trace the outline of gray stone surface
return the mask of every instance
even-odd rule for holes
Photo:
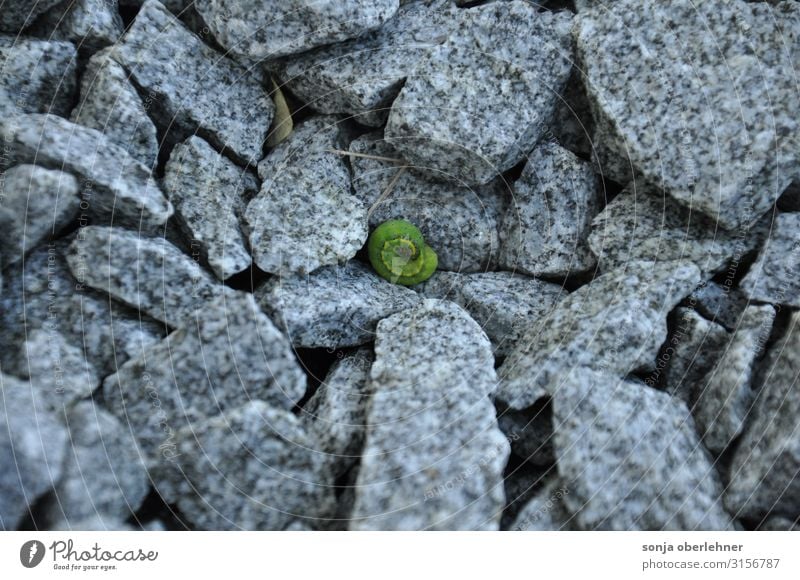
[[[264,89],[239,65],[215,51],[189,30],[156,0],[149,0],[144,3],[135,20],[111,53],[112,57],[125,67],[141,90],[153,98],[151,114],[162,129],[168,127],[174,140],[180,140],[196,132],[211,143],[244,163],[255,162],[261,158],[262,147],[273,116],[274,106]]]
[[[596,140],[618,155],[627,157],[647,181],[660,185],[684,205],[719,220],[720,225],[733,229],[757,221],[772,205],[796,172],[800,150],[797,127],[798,103],[793,75],[798,52],[784,38],[796,38],[798,21],[797,3],[787,2],[781,10],[764,3],[746,3],[739,0],[699,4],[690,0],[617,0],[604,9],[583,11],[578,15],[575,32],[578,64],[583,71],[594,120],[597,124]],[[716,42],[686,41],[712,37]],[[783,15],[786,11],[785,31],[781,31]]]
[[[32,4],[29,0],[5,0],[2,11],[0,11],[0,31],[17,34],[23,29],[32,24],[39,15],[46,12],[62,0],[38,0]]]
[[[302,52],[318,46],[343,41],[379,27],[395,14],[399,6],[399,0],[341,0],[334,2],[310,2],[306,0],[286,0],[266,3],[255,0],[196,0],[196,7],[219,43],[232,52],[254,59],[269,59]]]
[[[632,260],[645,260],[666,261],[679,259],[693,261],[703,272],[714,273],[724,270],[732,259],[740,259],[746,253],[757,247],[761,233],[759,227],[751,228],[744,226],[738,230],[730,232],[718,227],[701,213],[684,208],[658,188],[645,186],[639,180],[618,194],[593,221],[589,244],[599,259],[601,269],[605,271],[617,268]]]
[[[710,451],[720,453],[732,443],[743,430],[746,418],[753,404],[754,394],[752,381],[756,365],[762,354],[769,338],[775,316],[775,309],[771,306],[749,306],[744,312],[741,321],[725,347],[719,351],[720,355],[716,365],[705,379],[700,391],[696,393],[696,404],[692,410],[703,442]]]
[[[261,307],[287,335],[294,346],[304,348],[337,348],[360,345],[374,340],[376,324],[382,319],[417,304],[420,299],[415,292],[399,285],[395,285],[381,278],[367,266],[357,261],[352,261],[342,266],[325,267],[308,276],[275,277],[256,290],[255,295]]]
[[[334,513],[333,481],[321,454],[317,453],[298,419],[289,412],[274,408],[261,401],[252,401],[221,416],[197,423],[182,430],[176,435],[177,457],[174,465],[168,465],[157,477],[158,489],[176,489],[176,504],[182,515],[200,530],[282,530],[298,522],[313,527],[319,526]]]
[[[705,378],[714,368],[719,358],[730,340],[730,336],[724,327],[703,317],[691,308],[680,307],[675,310],[673,330],[668,339],[664,344],[656,361],[655,369],[644,382],[649,386],[660,387],[668,393],[686,403],[691,408],[695,401],[697,394],[705,388]]]
[[[351,530],[488,530],[497,529],[505,502],[502,477],[509,453],[509,443],[497,426],[494,408],[487,396],[493,389],[496,381],[490,342],[478,325],[458,306],[448,301],[426,300],[419,306],[381,321],[378,326],[375,348],[376,359],[370,374],[373,395],[368,414],[367,439],[358,476]]]
[[[800,368],[800,314],[792,313],[786,336],[772,347],[765,358],[757,380],[760,390],[754,410],[732,460],[726,499],[727,508],[736,518],[761,518],[768,514],[795,519],[800,517],[800,430],[797,418],[800,413],[800,397],[798,391]]]
[[[28,252],[49,239],[57,237],[62,230],[71,223],[76,224],[79,212],[78,183],[73,175],[56,170],[50,170],[31,165],[21,165],[12,168],[0,175],[0,261],[4,266],[10,263],[20,261]]]
[[[568,493],[563,499],[580,527],[587,530],[732,530],[733,523],[723,507],[721,499],[723,488],[708,453],[699,442],[691,416],[683,403],[638,381],[622,380],[613,374],[575,367],[571,372],[565,369],[559,380],[560,388],[553,400],[555,442],[558,472]]]
[[[85,401],[75,406],[66,416],[66,424],[69,429],[69,443],[63,473],[46,508],[50,527],[58,522],[73,524],[95,517],[102,521],[109,521],[109,529],[116,527],[116,523],[125,521],[140,507],[149,490],[149,480],[143,459],[127,425],[121,422],[107,411],[90,401]]]
[[[49,41],[0,35],[0,113],[4,117],[30,113],[43,113],[50,112],[63,116],[67,114],[72,107],[77,85],[76,69],[77,65],[77,51],[71,43],[59,41]],[[6,2],[0,14],[7,13]]]
[[[366,410],[370,399],[369,374],[373,359],[371,351],[367,349],[362,349],[337,361],[330,370],[324,381],[303,408],[302,419],[310,438],[314,441],[314,449],[326,455],[326,459],[334,476],[338,477],[357,464],[361,455],[366,431]]]
[[[450,180],[472,184],[487,183],[522,160],[545,132],[560,93],[568,79],[571,69],[570,17],[563,13],[538,12],[534,6],[521,1],[491,3],[467,10],[444,44],[432,49],[418,65],[418,73],[408,79],[392,107],[386,129],[386,139],[395,145],[407,161],[416,166],[447,174]]]
[[[67,446],[67,431],[54,416],[45,411],[39,398],[34,396],[32,387],[27,383],[0,373],[0,446],[0,530],[15,530],[21,519],[29,513],[29,507],[42,495],[51,489],[60,476]]]
[[[578,528],[572,515],[565,505],[565,497],[569,494],[569,490],[557,476],[552,476],[530,501],[526,503],[517,515],[510,527],[510,531],[576,531]]]
[[[445,40],[458,17],[449,0],[422,0],[403,3],[395,15],[379,29],[348,41],[330,45],[285,59],[277,67],[278,76],[291,92],[319,112],[328,114],[335,113],[353,115],[359,123],[371,126],[380,126],[385,123],[392,102],[399,92],[406,78],[416,73],[418,63],[432,47],[437,46]]]
[[[256,179],[248,172],[240,168],[218,153],[207,143],[199,137],[192,137],[174,148],[165,167],[164,188],[168,197],[175,207],[177,223],[191,245],[200,249],[210,268],[218,278],[223,280],[250,267],[251,259],[244,235],[241,230],[239,220],[244,211],[246,200],[258,187]]]
[[[350,158],[353,171],[353,185],[356,193],[370,209],[369,224],[371,229],[390,219],[405,219],[420,228],[426,242],[438,255],[438,269],[462,272],[484,272],[496,263],[499,248],[498,223],[507,204],[507,197],[500,182],[474,188],[433,180],[418,173],[406,169],[395,179],[402,166],[392,162],[354,156]],[[351,143],[350,152],[392,159],[399,158],[399,154],[377,132],[357,139]]]
[[[513,351],[522,336],[532,327],[544,320],[551,309],[568,292],[559,285],[508,272],[490,272],[471,274],[461,274],[453,272],[437,272],[427,281],[415,288],[417,292],[429,298],[449,299],[466,309],[491,340],[496,356],[505,356]]]
[[[533,328],[518,342],[518,346],[506,359],[498,371],[501,381],[495,397],[513,409],[520,410],[529,407],[540,398],[559,389],[558,382],[567,370],[583,366],[620,377],[636,370],[653,369],[659,348],[667,335],[666,320],[668,314],[700,281],[700,271],[691,262],[630,262],[625,268],[605,274],[561,300],[541,324]]]
[[[0,135],[7,147],[8,155],[0,159],[0,169],[9,165],[31,163],[72,173],[80,179],[83,200],[82,211],[109,223],[112,216],[114,225],[146,230],[154,230],[163,225],[174,210],[151,177],[149,168],[129,155],[127,151],[108,140],[101,132],[75,124],[54,115],[25,115],[17,117],[0,119]]]
[[[262,400],[277,408],[289,409],[302,398],[305,390],[305,377],[294,356],[287,340],[258,308],[251,295],[238,292],[215,298],[202,306],[177,330],[160,342],[147,348],[141,357],[129,361],[103,383],[104,402],[122,422],[131,427],[142,450],[153,464],[163,460],[173,461],[176,452],[175,432],[185,427],[190,429],[202,421],[227,412],[254,399]]]
[[[44,14],[31,29],[31,33],[52,39],[67,40],[73,42],[82,54],[91,54],[118,41],[124,30],[124,25],[120,15],[117,0],[63,0],[60,4]]]
[[[229,290],[203,269],[195,259],[184,254],[176,247],[162,238],[148,238],[131,231],[104,227],[89,226],[82,229],[70,246],[66,258],[73,276],[82,284],[105,293],[139,311],[175,327],[192,316],[195,310],[216,295],[229,294]]]
[[[738,325],[743,312],[749,303],[748,299],[741,289],[733,286],[735,281],[730,275],[730,270],[722,284],[718,284],[713,281],[708,281],[697,288],[688,298],[690,305],[706,318],[723,326],[730,331],[734,330]]]
[[[341,263],[353,257],[367,240],[366,205],[352,192],[349,171],[343,157],[328,150],[344,148],[345,131],[339,118],[327,116],[309,119],[295,128],[294,132],[259,164],[259,174],[263,180],[260,192],[248,205],[245,215],[245,223],[255,263],[266,272],[284,275],[297,273],[306,274],[323,266]]]
[[[105,49],[92,56],[81,78],[80,101],[71,114],[71,121],[100,131],[111,141],[124,149],[133,157],[148,167],[154,167],[157,161],[159,144],[155,126],[149,116],[142,100],[124,68],[110,57],[110,49]]]
[[[35,250],[26,258],[24,265],[16,265],[4,272],[7,277],[0,305],[0,343],[5,347],[0,350],[0,361],[4,367],[19,366],[18,362],[7,358],[17,356],[19,347],[37,330],[61,333],[67,344],[83,353],[91,365],[103,376],[112,373],[129,358],[139,356],[145,347],[161,339],[165,330],[164,325],[146,316],[134,312],[127,307],[82,284],[71,275],[64,255],[69,240],[60,240],[55,243]]]
[[[592,221],[600,209],[599,181],[589,164],[555,143],[546,142],[537,146],[531,153],[519,180],[515,182],[512,200],[504,217],[500,231],[501,240],[500,263],[504,269],[521,272],[536,276],[563,277],[590,271],[597,263],[587,243]]]
[[[776,216],[770,233],[756,260],[740,284],[743,291],[751,300],[795,307],[800,307],[800,236],[800,213],[783,213]]]

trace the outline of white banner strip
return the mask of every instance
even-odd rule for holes
[[[565,532],[433,533],[201,532],[0,532],[0,578],[88,577],[124,579],[163,578],[172,573],[179,579],[195,573],[204,578],[310,578],[324,580],[410,580],[409,573],[422,578],[505,578],[571,577],[583,573],[588,578],[604,577],[625,578],[753,578],[766,579],[800,578],[800,534],[789,532],[686,533],[676,532]]]

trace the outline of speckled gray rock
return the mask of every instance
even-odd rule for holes
[[[5,367],[18,366],[18,362],[7,360],[9,356],[16,357],[19,347],[37,330],[61,333],[68,345],[84,354],[91,365],[104,377],[114,371],[129,358],[141,355],[143,348],[162,339],[164,325],[131,310],[127,307],[83,285],[71,275],[64,256],[69,240],[60,240],[52,244],[33,251],[26,259],[24,265],[15,265],[6,271],[7,278],[0,304],[0,342],[5,348],[0,349],[0,363]]]
[[[696,403],[692,410],[703,442],[710,451],[720,454],[742,432],[746,418],[753,404],[754,394],[752,381],[756,365],[762,354],[769,338],[775,316],[775,310],[771,305],[751,306],[746,309],[739,324],[727,345],[720,351],[721,355],[712,371],[706,376],[701,388],[696,394]]]
[[[23,29],[32,24],[39,15],[48,11],[62,0],[38,0],[32,3],[28,0],[5,0],[3,3],[3,8],[0,12],[0,31],[16,34],[20,33]]]
[[[692,212],[678,204],[657,188],[645,186],[638,182],[630,185],[609,203],[593,222],[589,243],[593,252],[599,257],[600,267],[605,271],[617,268],[632,260],[692,260],[703,272],[714,273],[723,270],[732,258],[739,259],[757,246],[761,232],[759,228],[744,226],[739,230],[730,232],[716,226],[704,215],[696,211]]]
[[[93,226],[89,226],[80,230],[79,234],[69,247],[67,259],[72,274],[80,283],[107,294],[141,312],[175,327],[193,315],[195,309],[217,295],[229,293],[227,289],[202,268],[195,259],[184,254],[176,247],[162,238],[145,238],[133,231]]]
[[[752,300],[796,307],[800,307],[800,236],[800,213],[785,213],[776,215],[771,233],[762,248],[757,259],[752,265],[748,273],[739,285],[746,295]]]
[[[733,331],[738,325],[743,312],[749,303],[747,296],[739,288],[733,287],[734,280],[730,275],[730,270],[722,284],[711,281],[706,282],[700,286],[690,295],[688,300],[690,305],[706,318],[723,326],[729,331]]]
[[[575,367],[571,372],[566,369],[559,378],[560,388],[553,400],[555,439],[558,472],[568,492],[563,498],[582,530],[732,530],[734,525],[722,506],[723,488],[708,453],[699,442],[691,416],[682,402],[636,381],[623,380],[612,374]]]
[[[463,272],[484,272],[496,263],[499,246],[498,223],[508,202],[499,183],[473,188],[435,181],[413,171],[403,170],[397,179],[399,164],[375,159],[352,157],[353,185],[356,193],[370,209],[369,224],[372,229],[390,219],[405,219],[420,228],[425,240],[438,254],[438,269]],[[399,154],[376,133],[354,140],[349,148],[352,152],[392,159],[399,158]],[[391,187],[390,193],[383,199],[379,198]]]
[[[261,307],[287,335],[295,347],[306,348],[337,348],[360,345],[374,340],[375,326],[381,319],[408,308],[418,303],[419,298],[414,291],[382,279],[367,266],[357,261],[352,261],[342,266],[332,266],[323,268],[308,276],[275,277],[256,290],[256,297]]]
[[[367,439],[358,475],[351,530],[486,530],[497,529],[505,501],[502,477],[509,453],[509,443],[497,426],[494,408],[487,396],[493,389],[496,381],[490,342],[478,325],[458,306],[448,301],[427,300],[415,308],[392,316],[379,323],[375,348],[376,357],[370,376],[373,395],[368,414]]]
[[[370,396],[368,378],[373,359],[372,353],[365,348],[351,355],[346,356],[334,364],[324,381],[303,408],[303,421],[310,438],[315,442],[314,449],[327,455],[326,459],[335,477],[341,475],[358,463],[362,450],[366,429],[366,411]]]
[[[61,4],[46,12],[31,29],[31,33],[38,36],[45,36],[51,39],[66,40],[73,42],[81,53],[92,54],[104,47],[111,45],[118,41],[124,30],[124,25],[119,12],[117,0],[62,0]]]
[[[0,166],[29,163],[70,172],[83,181],[81,185],[83,200],[81,210],[108,223],[112,215],[114,225],[130,225],[136,229],[151,230],[163,225],[174,210],[151,177],[149,168],[129,155],[126,150],[109,141],[102,133],[53,115],[25,115],[12,118],[0,118],[0,136],[6,144],[9,154],[0,160]]]
[[[12,356],[8,356],[3,365],[3,370],[30,383],[45,410],[63,418],[64,413],[78,401],[90,397],[100,384],[102,377],[93,364],[87,361],[81,345],[72,344],[57,330],[50,328],[35,328],[26,333],[25,340]]]
[[[78,523],[89,518],[96,517],[111,524],[110,529],[114,528],[114,522],[125,521],[140,507],[149,490],[149,481],[142,457],[128,426],[122,423],[107,411],[90,401],[85,401],[75,406],[66,416],[66,424],[69,429],[69,446],[62,475],[55,488],[53,497],[47,502],[47,517],[52,525],[58,522]]]
[[[274,105],[262,87],[239,65],[216,52],[186,28],[156,0],[148,0],[142,7],[133,23],[111,53],[112,57],[125,67],[141,90],[152,95],[153,102],[150,112],[158,124],[169,129],[174,139],[179,140],[196,133],[244,163],[254,162],[261,158],[263,144],[273,117]]]
[[[263,180],[260,192],[248,205],[245,215],[245,219],[254,261],[263,271],[284,275],[296,273],[306,274],[326,265],[341,263],[355,256],[367,239],[367,208],[363,201],[352,193],[349,170],[343,157],[327,150],[344,148],[344,131],[337,117],[318,117],[305,121],[259,165],[259,174]]]
[[[0,175],[0,262],[4,265],[21,260],[25,254],[50,238],[57,236],[70,223],[77,223],[80,201],[78,197],[78,182],[71,174],[31,165],[21,165],[12,168]]]
[[[495,397],[512,409],[521,410],[529,407],[540,398],[558,390],[558,380],[569,369],[582,366],[605,371],[614,376],[623,376],[636,370],[652,369],[659,347],[666,337],[666,319],[668,314],[700,281],[700,272],[696,266],[687,262],[630,262],[625,268],[600,276],[559,302],[544,321],[523,337],[498,371],[501,381]]]
[[[691,308],[678,307],[675,311],[674,323],[672,333],[662,347],[656,362],[654,371],[645,379],[647,386],[663,388],[666,392],[692,406],[696,399],[696,394],[702,391],[705,386],[705,377],[712,371],[730,339],[730,335],[724,327],[703,317]]]
[[[732,229],[754,222],[770,208],[796,172],[799,156],[797,87],[792,79],[797,52],[785,38],[796,38],[797,17],[787,22],[785,34],[781,34],[777,8],[765,4],[733,0],[722,3],[697,3],[690,0],[617,0],[603,9],[580,12],[576,25],[577,55],[598,130],[596,140],[621,156],[628,157],[646,180],[661,186],[682,204],[718,220],[721,225]],[[797,12],[797,3],[787,2],[783,10]],[[701,42],[712,37],[716,42]]]
[[[531,500],[527,502],[517,515],[510,527],[510,531],[574,531],[578,529],[574,519],[565,504],[565,498],[570,491],[557,476],[552,476]]]
[[[140,358],[129,361],[103,382],[104,401],[118,418],[132,428],[142,449],[151,461],[156,462],[160,457],[173,460],[175,451],[174,433],[182,428],[235,408],[253,399],[263,400],[275,407],[289,409],[302,398],[305,390],[305,376],[296,361],[287,340],[258,308],[251,295],[239,292],[218,297],[199,308],[185,324],[161,342],[147,348]]]
[[[67,114],[72,107],[77,85],[76,69],[77,65],[77,53],[75,48],[70,42],[48,41],[8,36],[0,36],[0,65],[2,72],[0,76],[0,113],[4,117],[30,113],[43,113],[50,112],[63,116]],[[4,14],[7,10],[5,2],[0,14]]]
[[[42,495],[51,489],[60,476],[67,449],[67,431],[52,414],[46,413],[38,399],[32,396],[32,387],[27,383],[0,373],[0,445],[0,530],[14,530],[25,515],[29,513],[29,507]]]
[[[406,160],[416,166],[442,172],[451,180],[474,184],[487,183],[522,160],[544,133],[561,91],[568,79],[571,69],[570,17],[563,13],[538,12],[534,6],[521,1],[491,3],[464,11],[463,17],[444,44],[431,49],[418,66],[418,73],[408,79],[392,107],[386,129],[386,139],[395,145]]]
[[[414,289],[429,298],[449,299],[466,309],[491,340],[496,356],[504,356],[512,351],[520,339],[529,329],[542,321],[560,298],[568,293],[561,286],[532,278],[507,272],[490,272],[471,274],[462,274],[451,272],[437,272],[429,280]]]
[[[771,348],[764,360],[757,384],[760,390],[754,411],[733,457],[730,469],[730,483],[727,490],[726,505],[734,517],[760,518],[768,514],[796,519],[800,516],[800,432],[797,419],[800,414],[800,397],[798,391],[800,368],[800,314],[794,313],[790,318],[788,334]]]
[[[110,57],[110,49],[105,49],[91,57],[81,79],[80,101],[71,114],[71,121],[100,131],[111,141],[125,150],[148,167],[155,167],[158,154],[158,140],[155,126],[149,116],[141,99],[124,68]]]
[[[346,0],[318,2],[306,0],[284,0],[267,2],[252,0],[196,0],[196,7],[219,43],[232,52],[254,59],[267,59],[303,52],[317,46],[343,41],[379,27],[395,14],[399,6],[399,0]]]
[[[322,455],[313,451],[313,445],[298,419],[289,412],[274,408],[261,401],[252,401],[219,417],[196,423],[180,431],[176,436],[177,455],[175,465],[158,475],[157,488],[177,489],[176,504],[182,515],[201,530],[283,530],[297,521],[315,528],[334,513],[333,480]]]
[[[449,0],[422,0],[406,2],[390,20],[377,30],[354,39],[324,47],[286,59],[278,66],[277,75],[293,94],[321,113],[338,113],[354,115],[360,123],[371,126],[380,126],[384,124],[393,100],[399,92],[405,79],[416,71],[418,63],[431,47],[442,44],[459,15]]]
[[[501,241],[500,264],[504,269],[523,272],[535,276],[561,277],[590,271],[597,263],[587,243],[592,221],[600,209],[599,182],[590,165],[556,143],[546,142],[536,147],[531,153],[520,178],[514,185],[514,193],[500,230]]]
[[[240,229],[239,218],[243,213],[247,197],[257,189],[257,182],[253,176],[216,152],[211,146],[199,137],[192,137],[174,148],[165,167],[164,190],[175,208],[177,223],[192,246],[200,250],[212,271],[223,280],[250,267],[251,260],[244,235]]]

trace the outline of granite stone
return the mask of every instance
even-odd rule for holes
[[[739,285],[747,297],[755,301],[800,308],[800,238],[797,234],[800,230],[800,213],[781,213],[776,216],[770,234],[761,249],[757,258]]]

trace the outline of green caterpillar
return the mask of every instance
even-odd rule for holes
[[[376,228],[369,237],[367,245],[369,258],[374,269],[380,276],[393,283],[409,286],[423,282],[432,276],[438,265],[438,258],[434,250],[426,244],[420,231],[417,227],[405,220],[389,220]]]

